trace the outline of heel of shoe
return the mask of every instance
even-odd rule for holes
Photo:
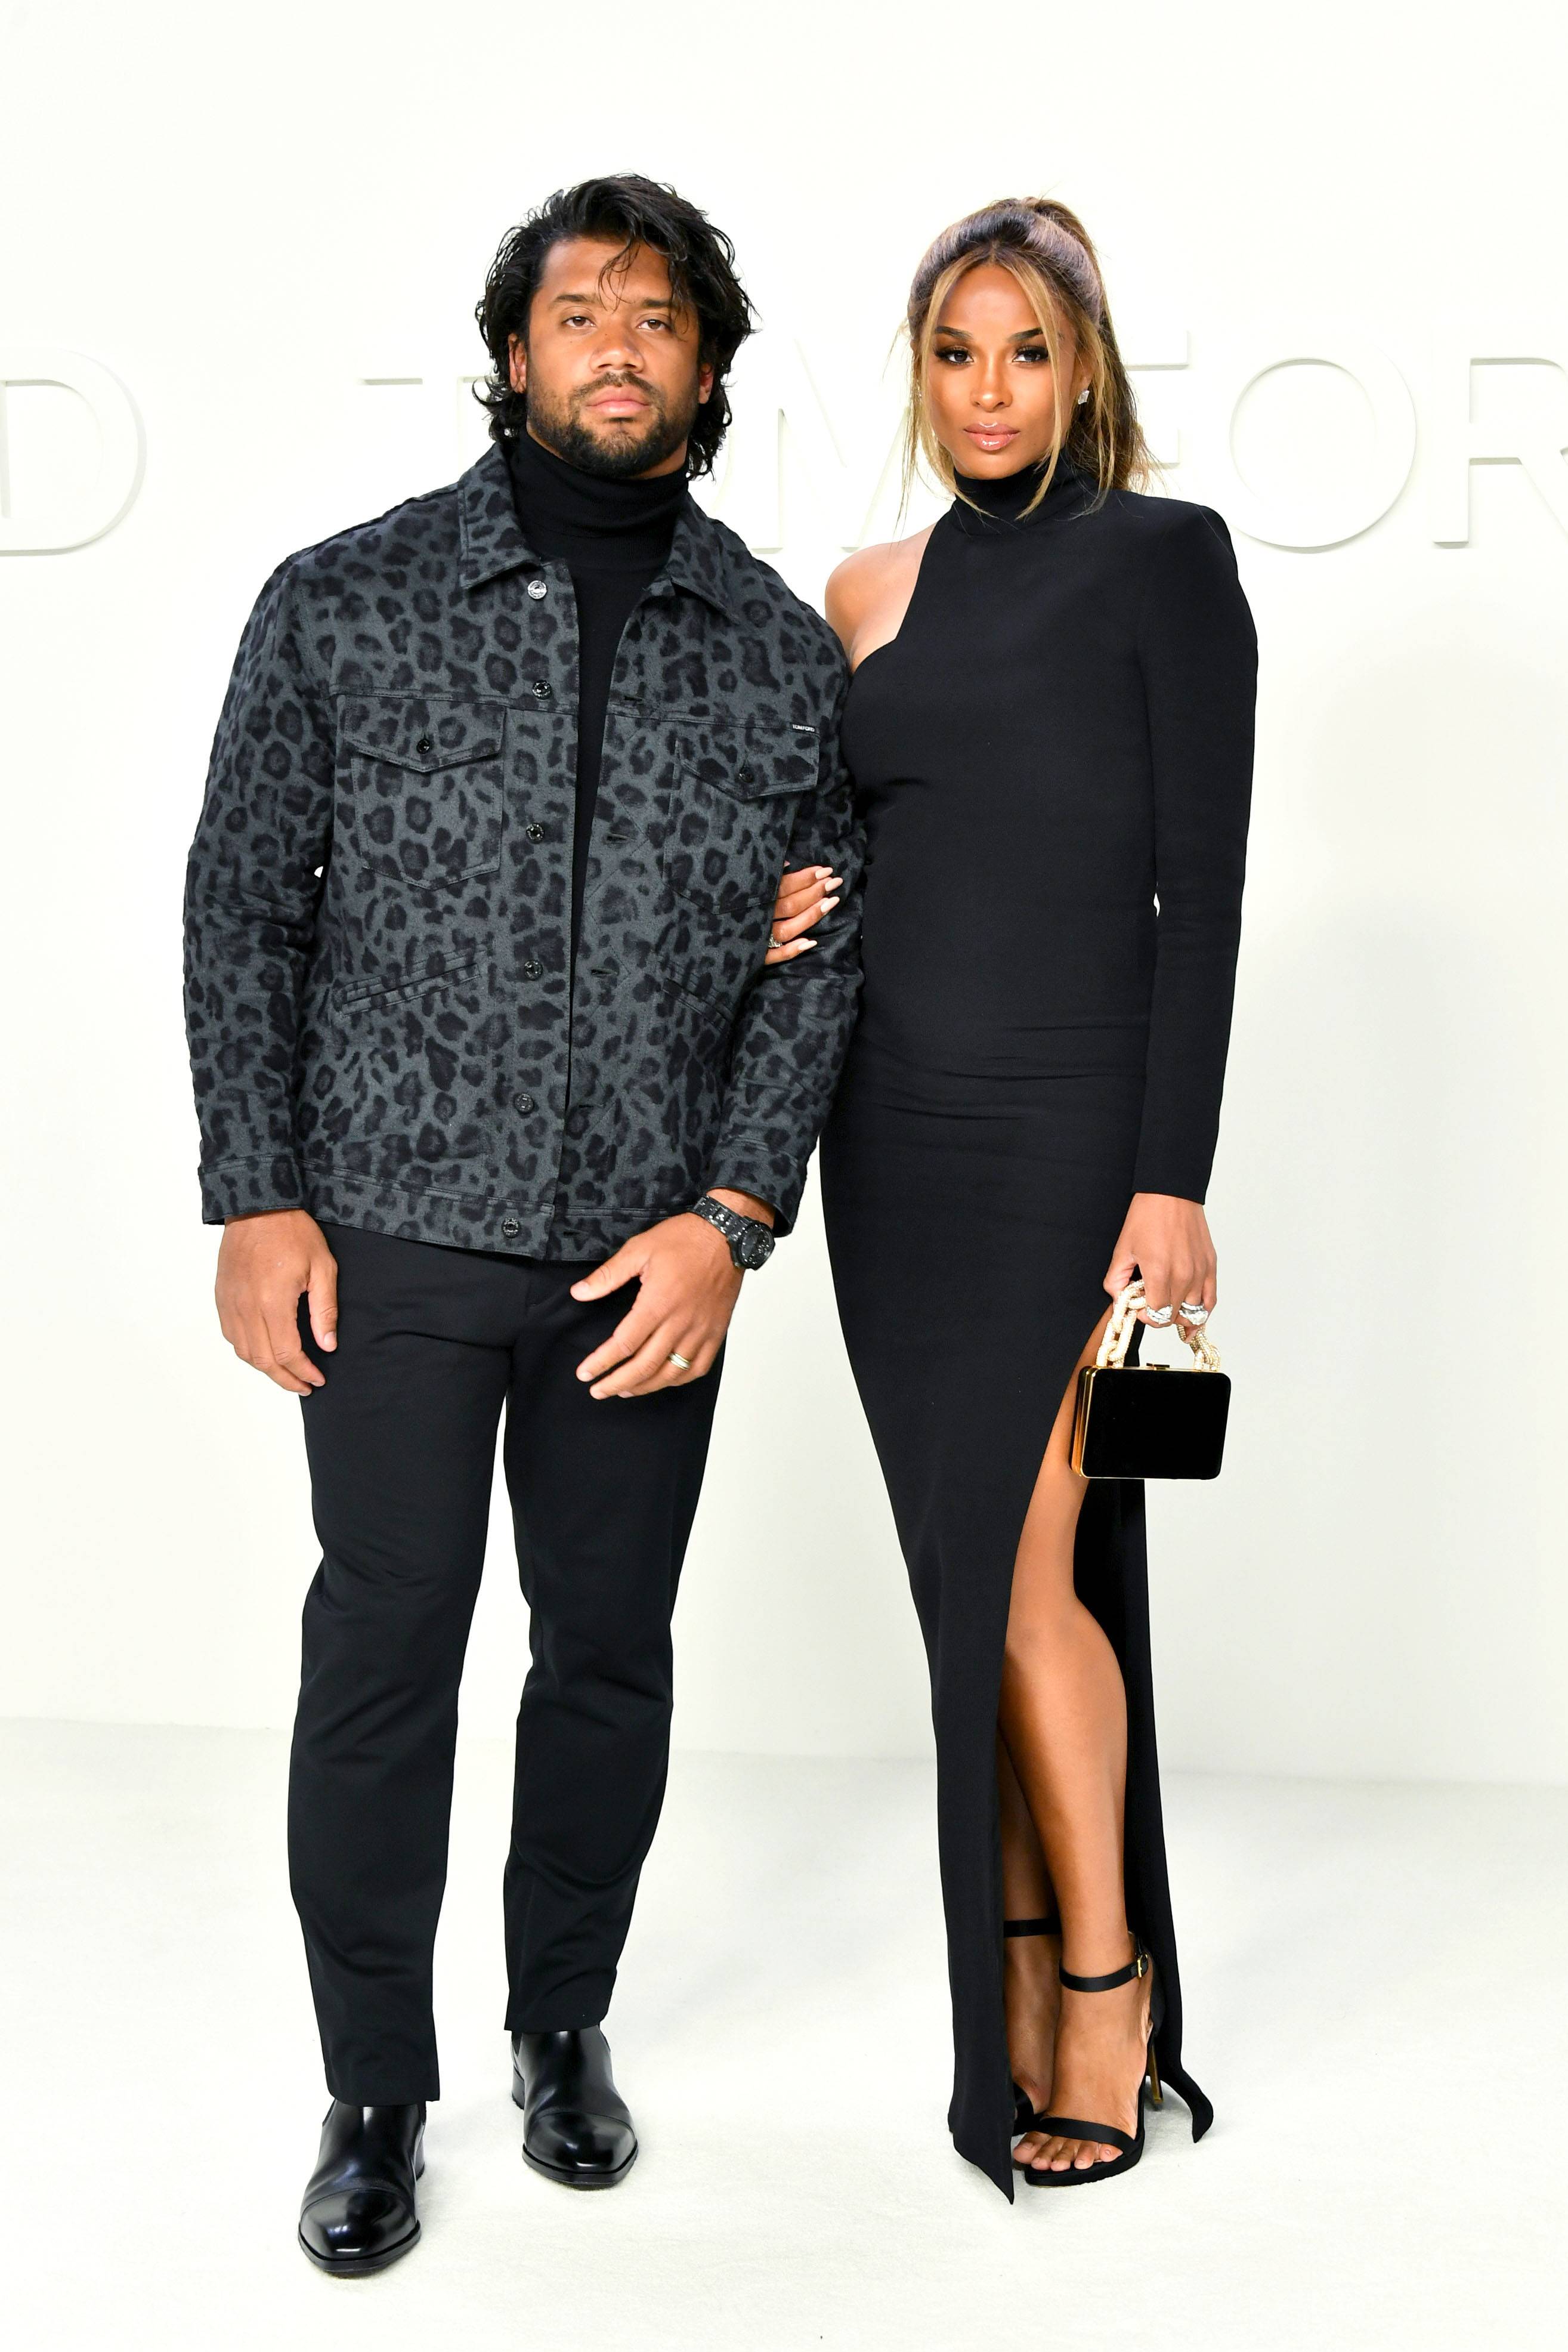
[[[1166,2005],[1163,1989],[1156,1976],[1151,1993],[1150,2023],[1146,2073],[1151,2105],[1156,2108],[1164,2107],[1165,2100],[1157,2053],[1157,2039],[1165,2022]]]

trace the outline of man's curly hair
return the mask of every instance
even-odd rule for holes
[[[524,428],[528,403],[509,383],[509,339],[515,334],[526,346],[531,305],[548,254],[556,244],[577,236],[615,241],[617,248],[605,271],[610,278],[641,245],[665,257],[674,294],[697,318],[701,359],[715,369],[712,394],[699,409],[688,440],[687,470],[693,477],[710,473],[732,417],[725,382],[736,353],[756,324],[751,304],[736,274],[734,244],[704,214],[668,186],[632,173],[591,179],[553,194],[506,236],[492,264],[476,317],[492,360],[491,373],[476,390],[490,416],[490,436],[497,440]]]

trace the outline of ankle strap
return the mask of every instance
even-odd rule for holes
[[[1152,1965],[1150,1956],[1141,1943],[1134,1938],[1135,1951],[1134,1959],[1121,1969],[1099,1976],[1080,1976],[1062,1968],[1060,1971],[1060,1982],[1064,1989],[1085,1993],[1106,1991],[1119,1988],[1146,1975]]]
[[[1003,1920],[1004,1937],[1061,1934],[1061,1923],[1059,1916],[1051,1915],[1025,1919]]]

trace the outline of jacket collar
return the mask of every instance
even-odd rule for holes
[[[461,585],[470,591],[514,569],[542,570],[543,564],[520,527],[504,453],[494,446],[457,481]],[[653,588],[664,581],[700,597],[734,621],[743,618],[743,585],[736,577],[736,560],[725,536],[688,496],[677,518],[671,555]]]

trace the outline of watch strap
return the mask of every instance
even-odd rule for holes
[[[774,1247],[775,1236],[763,1221],[750,1218],[715,1199],[711,1193],[705,1193],[693,1206],[691,1212],[714,1226],[729,1246],[733,1263],[742,1271],[754,1270],[754,1261],[743,1254],[741,1245],[747,1243],[764,1262]]]

